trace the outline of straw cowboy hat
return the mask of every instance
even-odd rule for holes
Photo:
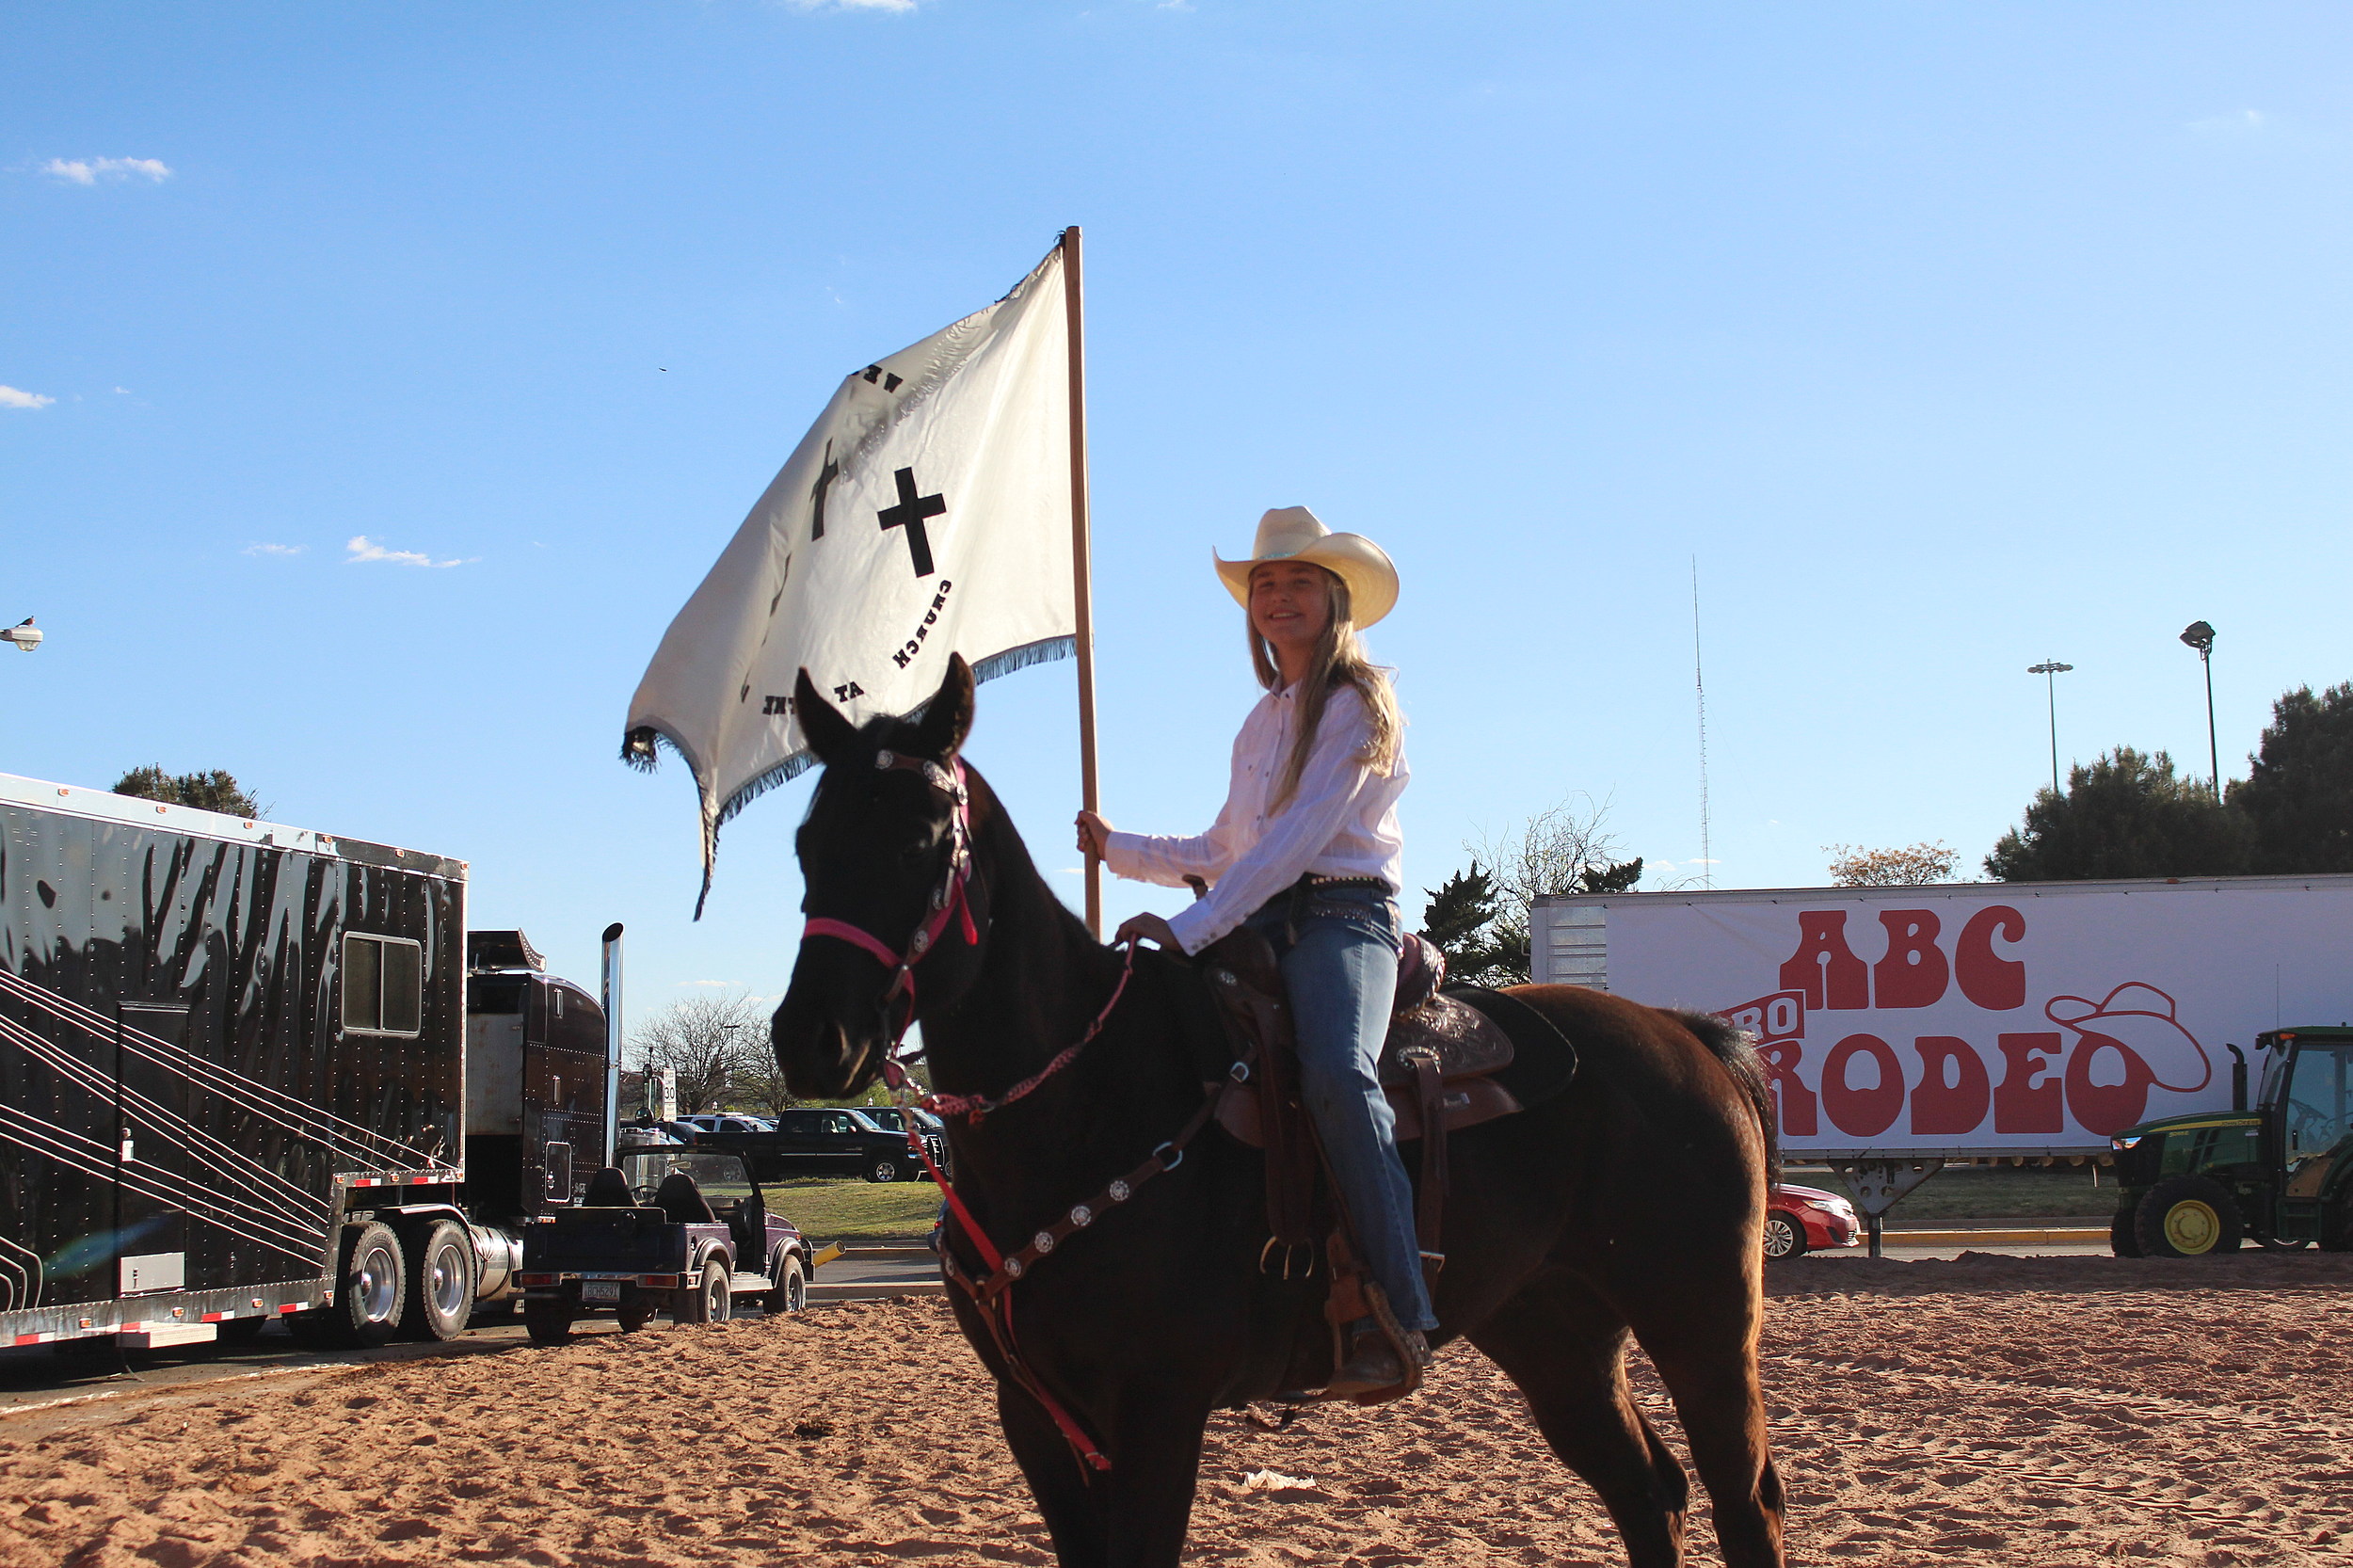
[[[1388,555],[1369,538],[1351,533],[1333,533],[1305,506],[1294,506],[1267,510],[1259,520],[1251,557],[1232,562],[1213,554],[1216,569],[1238,602],[1248,608],[1251,570],[1257,565],[1279,560],[1309,562],[1336,573],[1349,588],[1352,622],[1358,628],[1369,627],[1390,613],[1399,596],[1399,575]]]

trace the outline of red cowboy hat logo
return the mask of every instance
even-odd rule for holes
[[[2126,983],[2098,1002],[2073,996],[2057,996],[2044,1004],[2045,1016],[2079,1036],[2066,1062],[2065,1085],[2067,1103],[2075,1120],[2088,1130],[2105,1136],[2142,1120],[2151,1088],[2188,1094],[2203,1088],[2212,1077],[2212,1060],[2199,1041],[2177,1019],[2175,999],[2158,988],[2140,983]],[[2105,1052],[2114,1052],[2122,1072],[2121,1082],[2095,1083],[2093,1071]],[[2168,1073],[2185,1078],[2195,1071],[2196,1082],[2169,1082]]]

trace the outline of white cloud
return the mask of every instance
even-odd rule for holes
[[[354,536],[347,541],[347,564],[387,563],[434,568],[453,568],[466,563],[458,559],[435,561],[424,552],[388,550],[362,535]]]
[[[2189,122],[2188,129],[2195,134],[2213,136],[2241,136],[2261,135],[2277,127],[2277,118],[2250,108],[2233,113],[2202,119]]]
[[[158,184],[173,173],[161,160],[150,158],[100,158],[85,160],[51,159],[40,167],[40,171],[67,182],[86,186],[95,185],[101,179],[121,180],[138,176]]]
[[[53,405],[56,401],[54,397],[23,391],[8,385],[0,385],[0,408],[28,409],[37,409]]]
[[[265,557],[290,557],[302,553],[307,547],[299,545],[289,545],[257,542],[247,547],[242,552],[249,556]]]

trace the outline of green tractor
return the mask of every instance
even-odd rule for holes
[[[2315,1242],[2325,1251],[2353,1251],[2353,1027],[2279,1030],[2257,1036],[2261,1092],[2249,1107],[2247,1058],[2233,1045],[2233,1111],[2178,1115],[2126,1128],[2112,1138],[2117,1176],[2125,1195],[2111,1228],[2111,1250],[2119,1256],[2191,1256],[2236,1251],[2248,1238],[2276,1250],[2296,1250]]]

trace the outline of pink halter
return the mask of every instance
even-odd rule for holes
[[[966,897],[971,864],[968,798],[961,759],[952,757],[947,766],[884,749],[877,753],[874,765],[878,771],[913,771],[953,802],[950,848],[942,878],[931,896],[928,911],[901,953],[863,928],[828,917],[812,917],[805,921],[804,936],[829,936],[863,950],[893,972],[881,1001],[888,1010],[904,989],[907,1000],[906,1013],[891,1031],[893,1050],[915,1019],[915,968],[931,951],[952,920],[960,921],[960,934],[967,946],[978,943],[978,933]]]

